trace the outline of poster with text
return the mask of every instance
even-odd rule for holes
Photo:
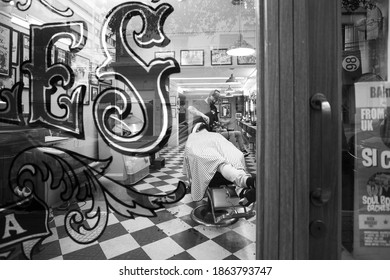
[[[367,247],[386,248],[387,253],[390,253],[390,82],[366,82],[355,84],[356,101],[355,128],[355,184],[354,188],[355,196],[355,228],[358,233],[355,237],[355,242],[359,242],[358,246],[363,247]]]

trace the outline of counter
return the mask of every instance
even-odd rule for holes
[[[238,125],[241,129],[243,133],[243,137],[245,137],[248,142],[253,145],[253,149],[255,150],[256,134],[257,130],[257,126],[255,125],[253,125],[249,122],[248,122],[237,120]]]
[[[255,125],[253,125],[249,122],[242,121],[238,121],[238,126],[242,128],[241,129],[252,137],[256,137],[257,126]]]

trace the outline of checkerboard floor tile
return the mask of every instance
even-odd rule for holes
[[[193,202],[189,193],[181,201],[156,211],[157,216],[149,218],[145,217],[126,218],[116,213],[110,212],[108,216],[108,222],[105,230],[98,240],[90,244],[82,245],[76,243],[68,235],[64,226],[64,211],[53,210],[54,218],[50,223],[50,229],[53,234],[44,240],[41,245],[33,252],[33,259],[70,259],[74,260],[85,259],[148,260],[152,259],[156,260],[171,259],[183,260],[210,259],[220,260],[227,259],[237,260],[241,259],[246,260],[255,259],[255,217],[248,220],[242,219],[230,226],[219,228],[200,225],[193,221],[190,216],[191,210],[202,202]],[[160,156],[165,158],[165,166],[157,170],[151,169],[149,175],[133,187],[138,191],[151,194],[159,194],[168,192],[176,188],[178,180],[186,180],[182,173],[184,142],[176,148],[166,147],[160,151]],[[252,153],[246,158],[247,168],[250,173],[256,174],[256,164],[254,154]],[[85,211],[92,205],[91,200],[70,206]]]

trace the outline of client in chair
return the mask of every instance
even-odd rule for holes
[[[222,128],[222,126],[227,126],[230,121],[220,121],[218,114],[219,114],[218,110],[215,104],[219,101],[220,97],[220,90],[212,90],[204,101],[198,104],[198,108],[191,106],[188,107],[188,112],[194,116],[194,124],[201,122],[205,122],[208,126],[207,130],[218,132],[228,140],[232,137],[236,138],[237,146],[245,156],[249,156],[248,147],[249,143],[243,136],[241,131],[234,131],[236,130],[229,131],[226,129]]]
[[[237,193],[241,200],[242,205],[247,206],[255,201],[255,177],[247,172],[245,162],[244,155],[230,142],[221,135],[217,133],[209,132],[205,123],[199,123],[194,126],[193,132],[190,134],[186,143],[184,154],[184,166],[183,171],[187,176],[191,183],[191,193],[193,200],[198,201],[203,198],[208,187],[215,174],[218,172],[227,180],[235,184]]]

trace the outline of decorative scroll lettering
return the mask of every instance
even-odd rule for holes
[[[73,16],[74,12],[73,10],[69,8],[69,7],[64,10],[60,10],[47,2],[46,0],[40,0],[41,3],[49,9],[55,13],[56,13],[64,17],[69,17]]]
[[[16,250],[12,248],[21,243],[24,254],[27,259],[31,259],[33,248],[46,237],[50,236],[51,233],[48,227],[48,220],[49,212],[47,206],[43,202],[33,195],[32,195],[19,201],[18,202],[0,209],[0,258],[11,258]]]
[[[63,38],[67,38],[71,39],[70,51],[75,53],[81,50],[85,46],[84,29],[85,22],[74,22],[70,23],[64,23],[46,24],[41,26],[31,25],[30,52],[31,60],[22,64],[22,70],[30,75],[30,115],[29,124],[43,126],[49,128],[58,128],[78,138],[84,138],[83,121],[83,100],[86,90],[86,85],[79,85],[70,95],[64,94],[60,95],[57,100],[53,100],[52,96],[57,90],[58,82],[61,82],[63,89],[70,89],[73,85],[75,76],[71,68],[67,65],[60,63],[53,63],[51,60],[51,50],[56,40]],[[62,116],[54,115],[50,107],[53,102],[57,102],[60,108],[66,111]]]
[[[133,31],[133,40],[140,48],[165,47],[170,41],[163,32],[163,26],[166,19],[173,10],[172,6],[168,4],[162,4],[155,8],[136,2],[130,2],[115,6],[107,16],[102,28],[101,40],[106,59],[102,65],[97,69],[97,75],[99,79],[116,79],[124,83],[128,87],[140,106],[145,122],[141,130],[129,136],[118,136],[110,130],[107,121],[111,115],[116,114],[125,119],[131,111],[131,101],[130,94],[115,88],[110,88],[99,94],[94,104],[94,119],[99,132],[108,145],[119,152],[130,155],[138,153],[151,153],[162,148],[169,138],[171,131],[171,115],[169,95],[165,88],[165,82],[170,74],[179,72],[180,68],[176,60],[172,58],[160,59],[154,59],[148,64],[131,48],[126,36],[128,22],[134,17],[139,16],[142,20],[143,29],[138,33]],[[156,136],[145,136],[145,132],[150,121],[147,117],[145,103],[136,86],[138,77],[154,83],[158,97],[157,102],[161,102],[162,112],[162,122],[161,129]],[[121,63],[112,63],[112,59],[105,41],[105,37],[111,30],[117,37],[117,41],[124,55],[120,57]],[[123,107],[116,106],[115,100],[121,99]],[[104,69],[113,69],[113,71],[104,71]]]
[[[47,8],[53,12],[58,14],[64,17],[69,17],[73,16],[74,12],[73,10],[69,8],[69,7],[64,10],[60,10],[49,3],[45,0],[39,0],[41,4],[42,4]],[[24,3],[20,0],[16,0],[16,8],[21,11],[25,11],[29,9],[31,7],[32,1],[33,0],[26,0]],[[15,0],[2,0],[3,2],[8,3]]]
[[[32,0],[26,0],[24,3],[20,0],[16,0],[16,5],[17,9],[21,11],[25,11],[29,9],[31,6]],[[8,3],[12,1],[13,0],[2,0],[3,2]]]
[[[13,86],[11,90],[6,88],[2,89],[0,92],[0,100],[6,103],[5,107],[0,109],[0,122],[2,122],[19,125],[24,125],[24,121],[22,113],[22,103],[21,101],[22,97],[23,87],[22,83],[18,82]]]
[[[87,157],[70,151],[57,148],[42,147],[28,148],[21,152],[12,163],[9,180],[11,189],[14,194],[22,199],[42,193],[42,189],[49,188],[53,190],[60,190],[59,199],[65,202],[75,197],[80,201],[92,199],[91,209],[85,213],[75,210],[70,210],[65,216],[65,228],[71,238],[76,242],[84,244],[96,241],[102,234],[107,224],[108,218],[108,208],[128,218],[134,218],[134,215],[150,217],[156,216],[155,209],[163,208],[164,204],[174,203],[182,199],[186,193],[186,185],[180,181],[176,190],[164,195],[151,195],[138,192],[103,175],[112,159],[100,160]],[[86,229],[82,224],[85,220],[89,220],[89,224],[95,223]],[[0,212],[0,219],[2,219],[2,212]]]

